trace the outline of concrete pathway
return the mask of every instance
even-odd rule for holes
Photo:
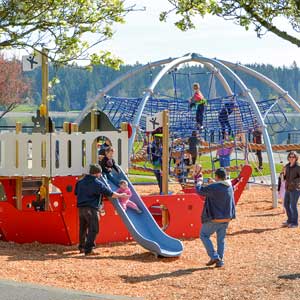
[[[0,280],[0,300],[31,300],[35,299],[40,300],[99,300],[97,299],[106,300],[142,300],[143,298],[134,297],[118,296],[101,295],[97,294],[71,290],[56,288],[33,284],[24,283],[6,280]]]

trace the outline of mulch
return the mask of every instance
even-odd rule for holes
[[[300,299],[300,229],[281,228],[281,224],[286,219],[281,207],[272,209],[271,190],[266,187],[254,186],[244,192],[237,207],[237,219],[231,222],[226,240],[225,268],[219,269],[205,266],[208,258],[199,239],[183,240],[185,250],[179,259],[169,258],[157,258],[134,242],[101,245],[95,250],[101,255],[87,258],[78,253],[76,246],[69,247],[60,245],[20,244],[0,242],[0,278],[79,290],[103,294],[143,297],[147,299],[162,299],[166,300],[189,299],[224,299],[233,300],[238,299],[293,300]],[[149,186],[138,188],[140,193],[152,192]],[[151,189],[156,193],[156,186]]]

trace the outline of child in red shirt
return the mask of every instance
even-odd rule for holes
[[[200,90],[200,86],[199,83],[194,83],[193,86],[194,94],[192,98],[190,100],[190,107],[194,107],[192,106],[196,105],[196,120],[198,129],[201,130],[204,128],[203,125],[203,121],[205,109],[207,102]]]

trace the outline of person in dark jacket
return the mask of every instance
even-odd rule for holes
[[[226,180],[226,172],[224,168],[220,168],[215,171],[215,182],[207,186],[203,186],[201,181],[197,184],[196,189],[199,194],[206,197],[202,215],[202,226],[200,234],[200,238],[203,243],[210,259],[206,266],[216,265],[216,267],[224,267],[224,249],[226,232],[230,221],[235,218],[235,209],[233,188],[230,182]],[[213,244],[209,237],[215,232],[217,236],[217,251],[215,251]]]
[[[261,126],[259,126],[256,122],[253,132],[253,143],[258,144],[262,144],[262,130]],[[258,160],[258,165],[259,163],[258,169],[261,170],[263,169],[263,163],[262,150],[257,148],[256,153]]]
[[[160,192],[161,195],[162,193],[162,176],[161,172],[162,166],[162,142],[161,140],[162,134],[155,134],[155,137],[153,142],[152,142],[150,151],[151,157],[151,161],[153,165],[154,170],[153,171],[155,176],[157,180],[158,185]]]
[[[197,147],[199,144],[199,140],[197,136],[197,131],[192,131],[192,133],[190,137],[188,138],[189,152],[191,153],[192,159],[192,164],[195,165],[197,158],[198,154],[198,150]]]
[[[114,148],[109,146],[105,150],[105,155],[103,159],[101,160],[100,165],[103,171],[103,174],[105,178],[111,182],[117,187],[119,186],[119,184],[120,178],[118,177],[120,172],[119,168],[118,168],[114,159],[113,158],[114,152],[115,152]]]
[[[76,183],[75,190],[75,194],[77,197],[77,205],[79,213],[79,249],[80,253],[85,253],[86,256],[96,254],[93,250],[95,247],[95,242],[97,235],[99,231],[99,211],[103,196],[115,198],[125,197],[127,195],[124,193],[120,194],[114,192],[98,179],[101,175],[102,171],[100,166],[97,164],[90,165],[89,175],[86,175]]]
[[[295,151],[291,151],[288,155],[288,159],[289,163],[285,165],[285,178],[284,176],[286,186],[286,190],[284,198],[284,207],[286,211],[287,217],[287,221],[282,225],[285,227],[294,228],[298,227],[298,211],[297,207],[298,201],[300,194],[300,166],[298,162],[298,156]]]
[[[107,148],[112,146],[111,143],[111,141],[107,138],[105,138],[105,140],[103,144],[101,146],[99,151],[99,155],[101,155],[105,156],[105,151]]]
[[[232,113],[234,109],[234,103],[232,102],[228,102],[230,103],[225,103],[224,107],[220,110],[218,118],[219,122],[221,127],[222,139],[225,139],[226,133],[226,129],[228,130],[227,134],[229,137],[232,133],[232,129],[229,121],[229,117]]]

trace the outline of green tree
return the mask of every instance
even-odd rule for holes
[[[167,0],[173,7],[168,11],[161,12],[160,19],[165,21],[168,15],[174,12],[178,15],[180,15],[180,19],[176,21],[175,25],[182,30],[187,30],[195,27],[193,20],[193,17],[199,15],[203,17],[207,14],[223,17],[224,19],[233,21],[247,30],[253,25],[258,37],[262,37],[265,33],[269,31],[299,47],[300,45],[300,39],[297,35],[300,29],[300,0],[239,0],[235,1],[231,0]],[[284,24],[277,22],[279,17],[283,17],[286,21]],[[289,32],[282,26],[289,25]]]
[[[124,0],[34,0],[0,0],[0,49],[11,48],[15,48],[41,50],[42,46],[49,50],[49,58],[58,63],[64,63],[80,59],[88,59],[93,63],[102,63],[117,68],[121,62],[119,58],[113,57],[109,51],[103,51],[89,55],[88,50],[92,47],[112,37],[113,33],[112,26],[115,23],[123,23],[125,15],[134,9],[134,6],[128,7],[124,7]]]

